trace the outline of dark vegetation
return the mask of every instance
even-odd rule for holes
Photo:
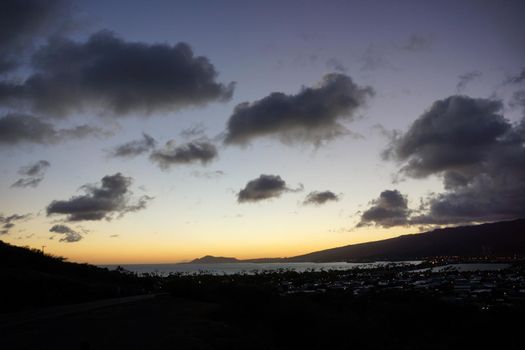
[[[283,292],[289,284],[297,286],[318,282],[327,282],[338,279],[349,272],[339,271],[305,272],[283,271],[250,275],[213,276],[209,275],[174,275],[163,278],[165,290],[171,294],[123,306],[102,309],[0,330],[0,343],[11,349],[51,348],[56,349],[287,349],[516,349],[525,346],[525,334],[523,329],[524,304],[502,305],[484,311],[474,304],[445,301],[423,291],[378,289],[372,293],[357,295],[350,290],[335,290],[322,293],[304,293],[288,294]],[[403,271],[403,268],[384,268],[370,273],[387,279]],[[363,270],[351,272],[350,275],[369,274]],[[525,271],[522,265],[517,271]]]
[[[0,312],[17,311],[26,308],[63,304],[77,303],[99,299],[140,294],[154,290],[158,281],[152,276],[139,276],[121,269],[112,271],[91,265],[68,262],[63,258],[44,254],[39,250],[14,246],[0,241]]]
[[[520,347],[525,345],[525,335],[521,330],[521,320],[525,313],[525,304],[499,306],[485,311],[472,304],[443,301],[423,291],[389,290],[380,290],[364,295],[356,295],[350,291],[331,291],[323,293],[304,293],[290,294],[282,293],[283,281],[293,285],[300,285],[331,280],[348,272],[334,271],[300,273],[285,271],[278,273],[266,273],[251,275],[213,276],[208,275],[174,276],[168,278],[167,289],[177,298],[210,303],[218,307],[211,318],[237,330],[243,337],[230,340],[224,347],[210,344],[211,348],[223,348],[248,346],[253,349],[323,349],[336,348],[381,349],[390,348],[413,349],[459,349]],[[398,273],[399,269],[394,268],[376,272],[387,278]]]

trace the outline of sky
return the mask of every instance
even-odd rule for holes
[[[72,261],[105,264],[181,262],[208,254],[244,258],[293,256],[327,248],[382,239],[440,227],[525,218],[525,34],[523,1],[110,1],[5,1],[0,5],[0,239],[8,243],[40,249]]]

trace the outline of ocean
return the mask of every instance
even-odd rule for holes
[[[203,273],[220,275],[239,274],[237,273],[250,274],[263,272],[293,270],[299,272],[329,270],[348,270],[356,268],[374,268],[391,264],[418,265],[422,261],[413,261],[393,262],[379,261],[381,262],[363,263],[348,263],[344,262],[324,263],[231,263],[197,264],[186,263],[178,264],[136,264],[114,265],[99,265],[112,270],[120,266],[126,270],[141,274],[157,274],[165,276],[171,274],[179,273],[186,274],[192,274]]]

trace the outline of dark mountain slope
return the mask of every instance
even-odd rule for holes
[[[206,256],[192,260],[190,263],[195,264],[201,264],[222,263],[234,263],[241,262],[241,261],[235,258],[231,257],[218,257],[207,255]]]
[[[346,246],[311,253],[284,259],[289,262],[328,262],[374,260],[407,260],[438,256],[502,256],[525,255],[525,219],[478,225],[439,229],[424,233],[405,235],[390,239]]]

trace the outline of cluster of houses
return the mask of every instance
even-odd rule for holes
[[[387,291],[407,291],[425,293],[450,302],[467,303],[474,304],[485,310],[498,305],[508,305],[525,304],[525,265],[506,265],[499,269],[483,269],[469,268],[465,269],[457,268],[452,264],[445,268],[412,269],[412,270],[393,271],[386,269],[348,271],[343,273],[321,275],[317,280],[303,281],[284,280],[280,282],[280,290],[282,294],[302,294],[340,292],[351,293],[356,296]]]

